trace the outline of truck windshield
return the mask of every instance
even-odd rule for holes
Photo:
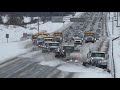
[[[92,52],[91,57],[105,57],[105,53],[93,53]]]
[[[49,43],[49,46],[59,46],[59,43]]]
[[[33,38],[32,36],[32,39],[36,39],[38,38],[34,36]]]
[[[73,50],[74,47],[68,46],[64,46],[63,49],[66,50]]]
[[[45,39],[45,41],[52,41],[54,39]]]
[[[44,41],[44,38],[37,38],[38,41]]]

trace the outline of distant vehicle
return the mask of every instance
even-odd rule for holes
[[[27,39],[32,39],[32,34],[27,34]]]
[[[92,51],[94,52],[90,51],[87,55],[87,60],[84,62],[83,63],[84,66],[89,65],[91,65],[99,67],[104,69],[108,69],[107,68],[108,63],[109,55],[104,52],[96,51]]]
[[[83,41],[83,39],[78,37],[77,37],[75,38],[74,39],[74,43],[75,47],[77,45],[82,45]]]
[[[95,42],[95,38],[91,37],[93,36],[88,36],[86,37],[85,38],[85,43],[91,42],[94,43]]]
[[[85,43],[92,42],[93,44],[96,40],[95,35],[95,33],[91,31],[88,31],[84,33],[84,39]]]

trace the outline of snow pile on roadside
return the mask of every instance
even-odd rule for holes
[[[82,65],[78,64],[80,65],[70,64],[72,63],[65,63],[67,64],[63,64],[61,67],[57,68],[64,71],[73,72],[103,72],[105,70],[95,67],[89,67],[87,68]]]
[[[91,72],[86,73],[88,72],[80,72],[82,73],[77,73],[72,77],[75,78],[73,77],[78,78],[111,78],[111,75],[107,73],[97,72],[98,73],[94,72],[89,73]]]
[[[9,42],[16,41],[20,41],[20,39],[23,35],[23,33],[32,33],[33,34],[38,32],[37,29],[38,25],[37,27],[37,23],[33,24],[30,24],[25,27],[27,28],[25,28],[18,26],[10,25],[8,26],[0,25],[0,42],[4,43],[3,42],[5,43],[7,41],[5,35],[8,34],[9,34]],[[57,30],[57,29],[62,27],[64,25],[60,23],[56,23],[48,22],[44,24],[41,24],[39,28],[41,29],[39,31],[45,30],[49,33]],[[33,28],[33,30],[30,29]]]
[[[118,53],[120,50],[120,39],[116,40],[115,40],[113,44],[113,50],[114,54],[113,52],[114,56],[115,63],[116,71],[116,77],[119,78],[120,78],[120,53]]]
[[[79,78],[111,78],[111,74],[110,74],[102,69],[94,67],[93,68],[91,67],[85,68],[84,66],[80,65],[76,66],[78,65],[68,64],[70,63],[66,64],[65,64],[59,67],[58,69],[63,71],[70,72],[75,72],[75,75],[72,77]]]
[[[120,61],[119,57],[120,59],[120,54],[118,53],[120,50],[120,39],[118,39],[114,41],[113,44],[113,53],[115,65],[116,77],[116,78],[120,78]],[[120,27],[116,27],[117,25],[117,21],[114,21],[114,28],[112,32],[112,24],[111,20],[112,22],[112,16],[113,18],[114,14],[112,11],[110,16],[111,18],[109,21],[108,19],[108,29],[110,33],[110,38],[113,39],[111,38],[115,38],[119,36],[120,36]],[[119,20],[120,22],[120,19]],[[111,49],[112,49],[112,48],[111,47]]]
[[[54,67],[58,65],[63,63],[63,61],[57,60],[54,60],[50,61],[43,61],[39,64],[43,65],[54,66]]]
[[[24,48],[27,43],[28,45],[28,42],[29,40],[25,41],[17,42],[3,43],[0,43],[0,63],[1,63],[7,60],[8,59],[15,57],[21,54],[25,53],[29,51],[29,49],[26,49]]]

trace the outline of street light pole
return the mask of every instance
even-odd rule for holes
[[[110,11],[109,13],[109,21],[110,19]]]
[[[118,11],[117,13],[117,27],[118,25]]]
[[[116,20],[116,12],[114,12],[115,22]]]
[[[114,34],[114,17],[112,17],[112,34]]]

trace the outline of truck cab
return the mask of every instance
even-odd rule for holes
[[[37,43],[40,48],[44,43],[44,38],[41,36],[40,35],[37,39]]]
[[[85,43],[92,42],[93,44],[96,40],[94,37],[90,36],[86,36],[85,39]]]
[[[33,44],[37,45],[35,44],[37,44],[37,39],[38,35],[32,35],[32,40]]]
[[[95,36],[95,32],[91,31],[88,31],[84,32],[84,39],[85,43],[92,42],[93,44],[96,40]]]
[[[109,54],[108,56],[108,54],[104,52],[96,51],[92,52],[90,51],[87,55],[87,60],[84,62],[83,63],[84,66],[88,65],[87,64],[95,66],[106,69],[108,65]]]
[[[48,51],[46,52],[50,51],[54,51],[60,46],[59,42],[56,42],[48,41],[44,43],[43,51]]]
[[[53,36],[55,37],[55,41],[58,42],[62,42],[63,40],[63,33],[61,32],[54,32]]]

